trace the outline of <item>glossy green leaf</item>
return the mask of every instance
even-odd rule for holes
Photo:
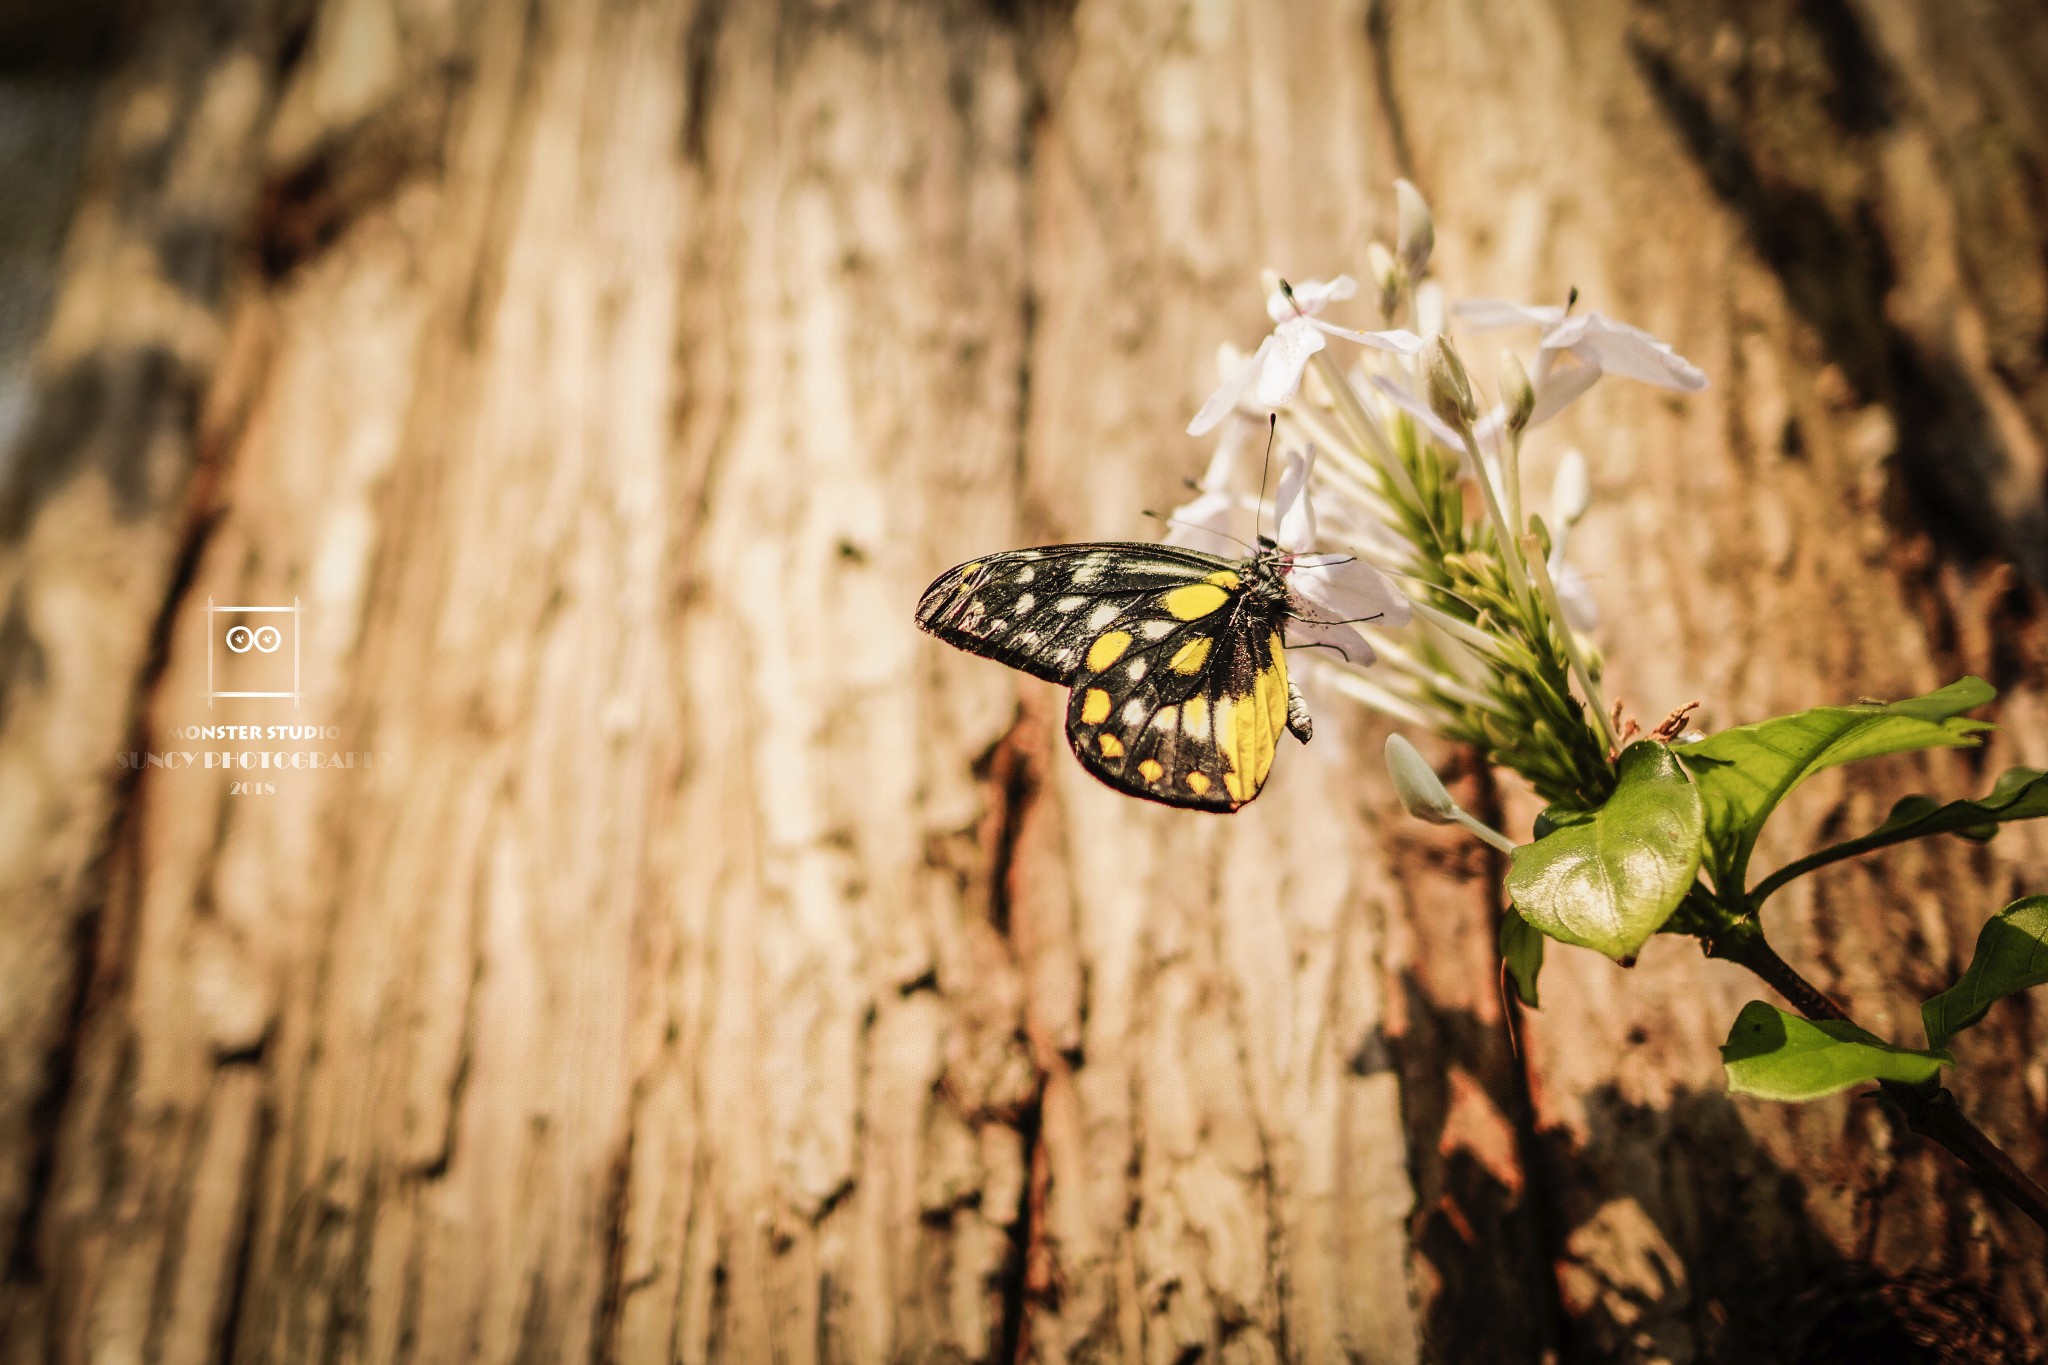
[[[1991,793],[1978,800],[1960,800],[1942,804],[1922,795],[1909,795],[1896,803],[1885,822],[1868,834],[1827,848],[1788,865],[1762,881],[1751,895],[1751,906],[1758,906],[1783,885],[1822,866],[1899,842],[1946,833],[1983,841],[1995,835],[1999,824],[2024,819],[2048,817],[2048,772],[2016,766],[2000,776]]]
[[[1938,747],[1975,745],[1975,733],[1992,728],[1988,723],[1961,718],[1961,713],[1992,701],[1996,691],[1979,679],[1968,677],[1934,692],[1898,702],[1823,707],[1723,731],[1676,750],[1698,782],[1706,813],[1708,866],[1720,895],[1729,902],[1746,886],[1747,864],[1759,831],[1776,805],[1805,778],[1826,769],[1866,758]]]
[[[1639,742],[1619,756],[1616,789],[1600,810],[1554,826],[1542,838],[1514,850],[1506,883],[1514,905],[1534,928],[1559,941],[1590,947],[1619,960],[1630,959],[1673,911],[1693,883],[1700,861],[1703,818],[1700,794],[1663,744]]]
[[[1721,1050],[1730,1090],[1771,1100],[1796,1101],[1823,1097],[1862,1083],[1889,1080],[1918,1084],[1934,1079],[1942,1066],[1954,1064],[1946,1052],[1912,1050],[1892,1045],[1846,1021],[1806,1019],[1755,1000],[1743,1008]]]
[[[1531,1008],[1539,1007],[1538,980],[1544,957],[1544,935],[1511,906],[1504,912],[1499,935],[1499,949],[1508,974],[1522,1003]]]
[[[2048,982],[2048,895],[2020,899],[1999,912],[1980,931],[1972,961],[1956,985],[1923,1003],[1922,1016],[1930,1046],[1943,1047],[1959,1032],[1977,1022],[1999,998]]]

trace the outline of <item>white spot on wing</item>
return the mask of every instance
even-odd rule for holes
[[[1028,592],[1020,595],[1016,600],[1015,607],[1020,613],[1028,612],[1036,606],[1036,596]]]
[[[1015,578],[1015,582],[1021,585],[1027,585],[1035,580],[1036,573],[1035,568],[1027,567],[1018,572]]]
[[[1090,630],[1098,630],[1107,625],[1119,615],[1122,609],[1122,605],[1114,602],[1105,602],[1098,605],[1090,615],[1087,623]]]
[[[1131,682],[1136,683],[1144,677],[1148,667],[1145,659],[1139,658],[1132,661],[1127,667],[1127,676]]]
[[[1126,725],[1135,726],[1140,724],[1145,720],[1147,711],[1146,703],[1139,699],[1133,699],[1126,704],[1123,713],[1123,720]]]
[[[1054,609],[1065,614],[1075,611],[1088,600],[1085,596],[1071,595],[1058,598],[1054,604]]]
[[[1081,560],[1075,570],[1072,581],[1077,584],[1086,584],[1091,582],[1102,574],[1110,565],[1110,559],[1106,556],[1098,554],[1088,556]]]
[[[1143,622],[1139,627],[1140,633],[1148,640],[1157,641],[1176,629],[1179,623],[1164,619],[1155,619]]]

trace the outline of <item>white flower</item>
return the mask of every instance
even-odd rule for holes
[[[1606,318],[1596,311],[1568,318],[1564,309],[1551,306],[1525,306],[1502,300],[1482,298],[1458,302],[1453,310],[1471,329],[1481,331],[1519,325],[1542,327],[1538,361],[1530,375],[1537,399],[1528,424],[1532,427],[1550,419],[1589,389],[1602,374],[1613,374],[1677,391],[1698,391],[1708,386],[1704,373],[1677,354],[1670,345],[1639,329]]]
[[[1408,599],[1371,565],[1349,555],[1316,553],[1317,517],[1307,488],[1316,452],[1310,447],[1306,456],[1289,451],[1281,456],[1281,474],[1273,500],[1274,542],[1290,556],[1281,569],[1289,592],[1291,614],[1285,629],[1289,646],[1325,646],[1351,664],[1364,665],[1376,656],[1355,625],[1368,619],[1381,626],[1404,625],[1412,612]],[[1253,425],[1245,421],[1227,434],[1202,481],[1196,498],[1173,512],[1166,543],[1226,555],[1242,554],[1244,543],[1235,533],[1242,527],[1238,514],[1244,503],[1230,490],[1247,442],[1241,436]]]
[[[1208,398],[1186,429],[1190,435],[1201,435],[1217,426],[1250,389],[1261,408],[1276,409],[1291,399],[1299,389],[1302,373],[1314,355],[1326,347],[1326,336],[1336,336],[1394,353],[1411,354],[1419,350],[1422,342],[1414,334],[1402,329],[1379,332],[1357,331],[1326,322],[1314,316],[1326,302],[1347,298],[1356,292],[1356,282],[1342,274],[1330,282],[1309,280],[1294,288],[1291,303],[1284,292],[1276,290],[1268,300],[1268,312],[1277,325],[1253,353],[1240,364]]]
[[[1591,489],[1586,462],[1579,449],[1567,449],[1553,483],[1550,501],[1552,552],[1547,563],[1568,627],[1585,634],[1598,627],[1599,609],[1583,574],[1565,560],[1565,548],[1571,528],[1584,516],[1591,503]]]

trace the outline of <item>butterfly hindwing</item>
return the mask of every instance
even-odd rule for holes
[[[1257,795],[1270,769],[1279,735],[1286,727],[1289,689],[1278,621],[1241,597],[1207,617],[1183,623],[1157,607],[1156,598],[1130,613],[1127,647],[1097,649],[1074,680],[1067,713],[1068,740],[1085,768],[1120,791],[1175,806],[1231,812]]]

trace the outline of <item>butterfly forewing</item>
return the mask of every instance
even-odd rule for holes
[[[1091,644],[1137,601],[1230,568],[1230,561],[1192,550],[1138,543],[1108,542],[1003,552],[963,564],[940,576],[924,593],[917,612],[917,624],[944,641],[1051,681],[1068,683],[1083,662]]]
[[[1289,689],[1282,640],[1285,596],[1268,558],[1234,561],[1177,547],[1127,543],[1100,543],[1006,552],[958,566],[930,586],[918,607],[918,624],[951,643],[1071,688],[1067,737],[1086,768],[1108,784],[1131,795],[1189,808],[1231,812],[1257,795],[1270,767],[1279,733],[1287,726]]]

